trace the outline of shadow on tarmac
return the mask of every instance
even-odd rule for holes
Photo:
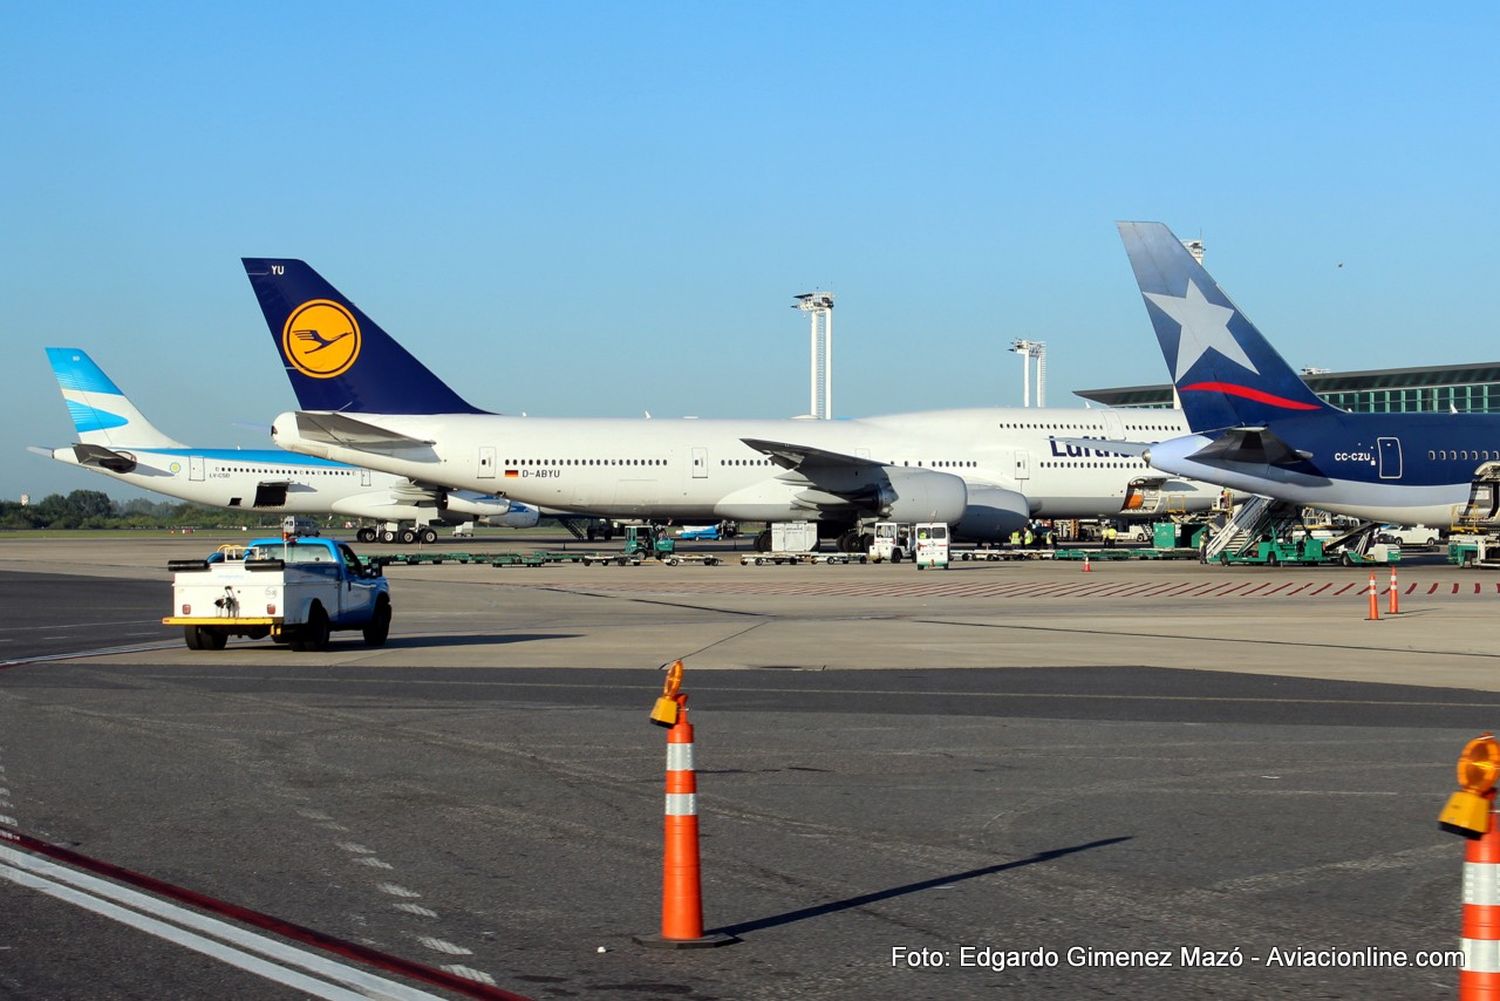
[[[580,634],[551,633],[547,634],[527,633],[501,633],[497,634],[456,634],[425,636],[390,637],[382,649],[411,649],[441,647],[453,647],[477,645],[499,645],[553,639],[577,638]]]
[[[1131,840],[1131,836],[1119,836],[1068,847],[1040,852],[1029,857],[911,883],[841,900],[713,929],[707,934],[720,933],[737,936],[810,918],[818,917],[916,892],[1052,860],[1076,853],[1112,845]]]

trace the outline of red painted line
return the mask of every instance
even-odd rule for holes
[[[1478,582],[1474,582],[1474,593],[1477,595],[1481,593],[1481,584]]]
[[[1352,587],[1358,586],[1363,589],[1368,585],[1358,585],[1351,583],[1346,585],[1334,594],[1333,596],[1339,596],[1343,594]]]
[[[1435,583],[1432,584],[1427,593],[1430,595],[1435,593],[1440,585]]]
[[[1259,584],[1249,590],[1244,592],[1241,596],[1248,596],[1257,592],[1269,585],[1270,582],[1266,581]]]
[[[1240,397],[1286,409],[1309,411],[1319,410],[1317,405],[1297,401],[1240,385],[1216,381],[1191,384],[1179,387],[1179,392],[1213,392]]]
[[[1409,595],[1415,590],[1418,585],[1414,583],[1409,585],[1405,593]],[[1498,584],[1497,587],[1500,587]]]
[[[1320,594],[1331,586],[1331,583],[1325,583],[1315,591],[1311,592],[1310,597]]]
[[[464,978],[451,973],[354,943],[269,915],[211,897],[26,835],[0,824],[0,841],[10,842],[24,849],[159,895],[269,931],[286,938],[411,979],[489,1001],[531,1001],[522,995]]]
[[[1452,585],[1452,589],[1451,593],[1455,595],[1459,593],[1459,583],[1455,581]]]
[[[1289,591],[1287,596],[1291,596],[1296,594],[1308,587],[1310,583],[1303,583],[1290,592]]]
[[[1264,596],[1269,596],[1275,594],[1290,585],[1290,582],[1285,582],[1270,591],[1265,592]]]

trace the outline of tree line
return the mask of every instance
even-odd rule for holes
[[[262,512],[232,510],[140,498],[118,503],[102,491],[75,490],[65,495],[52,493],[39,501],[24,506],[18,502],[0,500],[0,530],[53,529],[140,529],[274,527],[280,525],[280,517]]]

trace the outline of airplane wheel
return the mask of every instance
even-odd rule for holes
[[[356,534],[357,541],[364,543],[374,542],[376,535],[374,530],[369,528],[360,528]]]
[[[420,540],[422,544],[430,545],[437,542],[438,534],[433,528],[429,527],[423,529],[420,533]]]
[[[400,542],[405,545],[411,545],[416,543],[418,537],[417,532],[413,529],[403,529],[400,534]]]
[[[396,542],[397,538],[397,534],[387,529],[379,531],[379,541],[386,544],[392,544]]]

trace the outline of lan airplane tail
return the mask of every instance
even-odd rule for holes
[[[302,410],[394,414],[482,413],[459,396],[305,262],[288,258],[267,259],[242,259]]]
[[[1263,425],[1274,419],[1334,410],[1312,392],[1165,225],[1152,222],[1120,222],[1119,231],[1189,425],[1194,432]]]
[[[164,434],[148,421],[115,384],[82,349],[48,347],[46,353],[77,433],[80,444],[112,447],[182,447],[181,443]]]

